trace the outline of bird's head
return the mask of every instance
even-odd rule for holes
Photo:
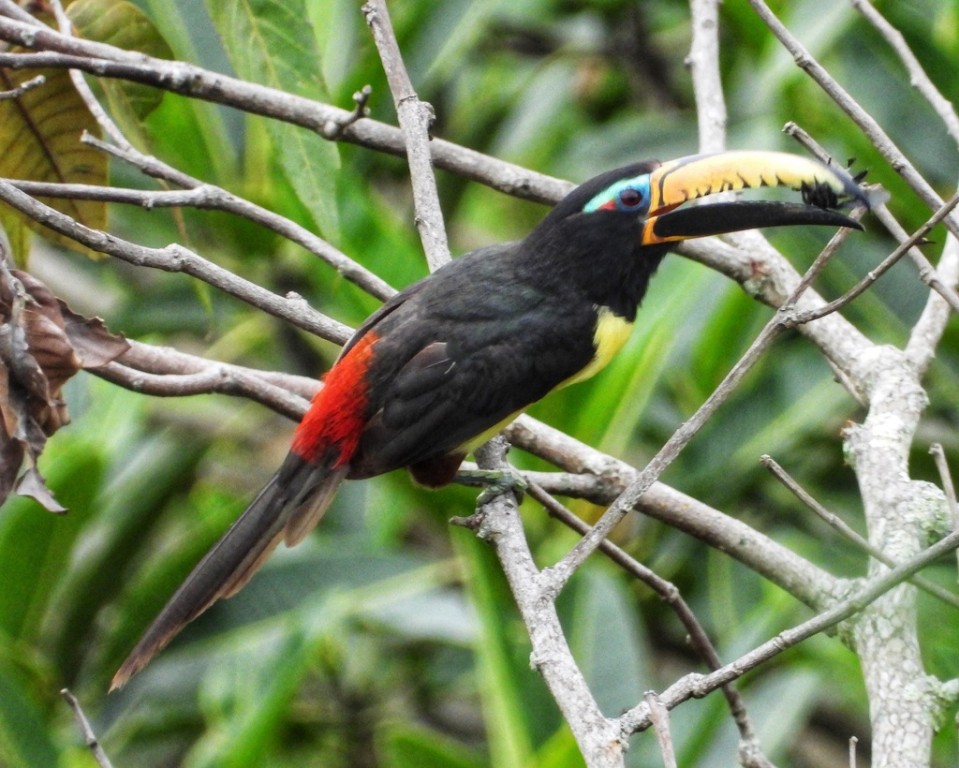
[[[663,163],[651,162],[636,164],[605,173],[579,186],[558,205],[549,218],[573,217],[578,225],[618,228],[616,221],[630,221],[639,236],[637,245],[652,246],[698,237],[721,234],[755,228],[792,225],[825,225],[861,228],[859,224],[838,211],[859,205],[869,208],[874,201],[845,170],[803,157],[777,152],[733,151],[724,153],[689,156]],[[693,200],[722,192],[767,187],[788,187],[801,192],[803,203],[739,200],[680,207]]]
[[[846,171],[807,158],[776,152],[735,151],[726,153],[690,156],[663,163],[653,162],[640,163],[604,173],[580,185],[562,200],[527,239],[524,254],[543,279],[579,285],[588,295],[609,304],[621,315],[631,316],[645,292],[649,278],[673,243],[683,240],[762,227],[797,225],[826,225],[862,229],[858,223],[839,211],[859,205],[869,208],[874,201]],[[684,206],[688,202],[722,192],[783,186],[801,192],[802,202],[735,200]]]

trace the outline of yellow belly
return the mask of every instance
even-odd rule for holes
[[[608,307],[597,307],[597,320],[594,336],[595,353],[591,361],[577,373],[560,384],[560,388],[589,378],[604,368],[627,341],[632,330],[633,323],[615,314]],[[458,450],[469,454],[497,434],[523,412],[521,408],[484,432],[462,445]]]
[[[561,386],[565,386],[588,379],[604,368],[627,341],[632,331],[633,323],[626,319],[614,313],[608,307],[597,307],[597,320],[594,336],[595,353],[591,361],[579,372],[563,382]]]

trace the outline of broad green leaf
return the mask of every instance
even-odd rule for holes
[[[272,746],[278,739],[282,723],[308,665],[311,647],[303,633],[294,631],[285,635],[280,643],[272,643],[257,654],[255,666],[235,664],[218,666],[201,689],[201,696],[211,719],[207,738],[200,741],[184,764],[190,767],[244,768],[265,765]]]
[[[106,606],[111,605],[123,591],[125,584],[116,578],[116,574],[126,572],[143,554],[144,545],[169,503],[193,479],[197,464],[208,446],[207,441],[197,440],[185,446],[166,431],[151,439],[136,443],[124,452],[125,467],[120,476],[111,482],[100,497],[92,527],[84,544],[84,557],[76,563],[43,630],[50,639],[54,661],[66,681],[73,680],[83,660],[90,656],[90,643],[96,628],[96,616]],[[135,642],[134,632],[120,634],[115,630],[126,628],[130,622],[113,622],[112,643],[99,639],[95,649],[107,658],[107,667],[114,668],[120,653],[109,654],[115,643],[123,643],[125,651]],[[150,477],[150,482],[144,486],[143,477]]]
[[[487,764],[472,751],[452,741],[438,733],[419,727],[392,726],[378,740],[378,755],[384,768],[482,768]]]
[[[620,574],[607,568],[585,567],[579,572],[571,585],[572,601],[568,610],[561,613],[571,649],[597,702],[604,713],[611,716],[638,703],[644,692],[656,684],[647,662],[652,654],[634,603],[618,578]]]
[[[0,70],[0,89],[11,89],[39,74],[46,78],[45,83],[28,91],[18,98],[0,101],[0,177],[48,182],[102,185],[107,181],[107,161],[104,154],[80,142],[83,131],[98,135],[98,127],[76,91],[66,70]],[[27,226],[47,239],[69,248],[93,256],[94,252],[23,217],[11,208],[0,206],[0,223],[7,230],[12,247],[22,249],[24,240],[23,225]],[[44,200],[47,204],[91,228],[104,229],[107,219],[106,206],[101,202],[89,200]],[[24,249],[13,253],[18,264],[26,264],[27,255]]]
[[[44,512],[31,501],[20,498],[5,505],[0,516],[0,557],[5,573],[15,574],[16,578],[5,581],[4,589],[0,591],[0,630],[12,637],[37,643],[40,626],[55,591],[63,587],[61,580],[66,572],[72,547],[86,521],[93,498],[99,489],[102,473],[101,459],[85,442],[71,444],[60,438],[55,462],[50,463],[46,473],[49,486],[57,489],[57,497],[71,511],[65,516],[54,516]]]
[[[56,746],[50,739],[48,730],[45,726],[45,717],[34,696],[29,692],[21,673],[5,660],[10,649],[2,649],[0,653],[0,704],[0,764],[6,768],[55,768],[58,764],[58,754]]]
[[[283,2],[276,0],[207,0],[206,5],[232,65],[240,77],[308,98],[323,100],[328,96],[320,72],[320,57],[302,0]],[[333,144],[302,128],[275,120],[268,120],[267,130],[283,171],[326,239],[336,239],[338,234],[338,216],[335,204],[335,181],[339,163],[337,149]]]
[[[195,176],[216,181],[219,185],[228,187],[235,184],[238,174],[237,140],[232,134],[230,121],[240,122],[239,113],[216,104],[194,99],[166,98],[158,111],[169,110],[166,119],[156,119],[156,114],[151,115],[151,134],[156,145],[167,139],[170,150],[160,156],[173,157],[176,148],[177,166]],[[229,71],[221,47],[210,44],[213,33],[206,10],[201,4],[188,0],[176,4],[176,10],[172,10],[170,0],[145,0],[141,4],[178,60],[190,62],[214,71]],[[203,161],[183,164],[179,159],[181,152],[187,149]],[[167,137],[172,130],[177,136]]]
[[[569,728],[561,728],[556,730],[552,737],[545,742],[536,753],[535,760],[531,763],[530,768],[578,768],[585,765],[581,752]]]
[[[132,3],[125,0],[76,0],[68,6],[67,13],[80,36],[127,50],[137,51],[156,58],[173,59],[173,53],[147,15]],[[129,81],[103,79],[102,84],[114,115],[122,114],[126,122],[133,120],[142,120],[156,108],[164,96],[164,91]]]

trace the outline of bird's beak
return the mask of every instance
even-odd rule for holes
[[[824,225],[863,228],[855,221],[836,210],[861,205],[870,208],[874,201],[845,171],[804,157],[774,152],[735,151],[726,153],[690,156],[664,163],[650,173],[650,206],[642,236],[643,246],[762,227],[792,225]],[[683,203],[719,192],[782,186],[802,191],[803,203],[748,201],[725,202],[678,209]]]

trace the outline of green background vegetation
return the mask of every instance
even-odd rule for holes
[[[317,533],[295,551],[280,551],[241,595],[213,608],[121,693],[105,696],[109,678],[150,617],[280,463],[293,425],[260,406],[220,396],[151,400],[81,373],[65,391],[75,423],[52,438],[40,465],[69,516],[57,519],[26,500],[9,501],[0,513],[0,765],[90,766],[58,689],[67,685],[80,697],[115,765],[257,766],[532,767],[577,765],[578,753],[538,675],[529,669],[529,646],[498,566],[486,546],[446,521],[471,509],[475,493],[458,487],[433,494],[416,489],[402,473],[344,487]],[[688,73],[689,11],[682,0],[437,1],[392,4],[393,21],[415,86],[437,111],[436,135],[537,170],[575,181],[636,159],[676,157],[696,151],[696,124]],[[834,573],[861,575],[866,559],[801,508],[758,464],[759,454],[770,453],[827,506],[861,529],[860,501],[837,434],[858,408],[811,345],[797,335],[781,341],[662,478],[675,487],[751,524]],[[399,288],[425,274],[402,160],[353,146],[328,144],[305,131],[167,94],[136,130],[143,147],[181,168],[304,223]],[[771,315],[725,278],[679,257],[670,257],[655,280],[631,342],[606,373],[536,405],[533,415],[639,467],[708,395]],[[357,4],[351,0],[259,0],[255,2],[142,0],[174,57],[348,107],[354,90],[372,84],[372,117],[395,122],[391,98]],[[98,314],[130,337],[256,367],[313,375],[329,367],[338,350],[181,277],[58,252],[34,257],[37,273],[78,311]],[[779,129],[796,120],[841,161],[852,158],[893,193],[892,209],[910,229],[929,215],[851,124],[794,65],[743,1],[727,0],[721,12],[730,147],[797,150]],[[576,577],[560,603],[570,643],[605,710],[613,715],[689,670],[700,669],[667,606],[597,556]],[[782,766],[843,765],[848,736],[868,737],[867,705],[856,659],[836,638],[815,638],[748,677],[741,685],[768,754]],[[846,3],[801,0],[771,4],[807,47],[881,123],[946,198],[954,188],[957,152],[886,46]],[[727,557],[653,521],[633,517],[619,534],[618,543],[680,587],[727,660],[807,616],[808,609]],[[323,312],[356,326],[377,304],[296,246],[224,214],[115,208],[110,227],[125,237],[156,246],[179,240],[230,269],[278,292],[296,290]],[[454,252],[524,235],[545,210],[440,172],[438,180]],[[959,98],[959,4],[953,0],[900,0],[876,3],[902,32],[948,99]],[[910,264],[901,264],[846,312],[869,337],[901,345],[927,297]],[[928,380],[931,403],[913,464],[915,476],[936,479],[927,443],[940,440],[955,464],[959,329],[953,322]],[[737,735],[717,694],[673,712],[673,731],[681,766],[731,765]],[[925,654],[932,673],[955,678],[959,635],[951,610],[922,602]],[[852,237],[818,285],[833,296],[892,248],[869,221],[873,235]],[[558,557],[575,539],[527,501],[523,519],[540,564]],[[828,232],[777,232],[769,235],[799,269],[809,264]],[[655,739],[649,733],[632,739],[630,765],[659,765]],[[955,729],[947,726],[936,742],[939,765],[955,764]],[[111,166],[116,184],[150,186],[127,168]],[[954,581],[954,564],[926,574],[944,583]],[[514,451],[519,466],[542,466]],[[598,511],[574,502],[584,517]]]

